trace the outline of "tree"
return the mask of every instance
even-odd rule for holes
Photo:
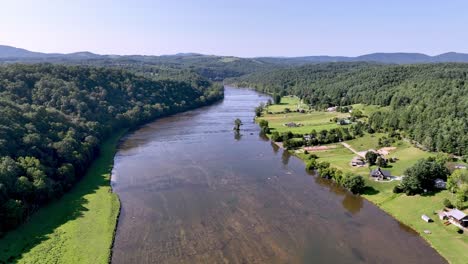
[[[343,183],[343,187],[344,187],[349,190],[353,193],[356,194],[360,193],[364,190],[365,186],[365,181],[363,177],[359,175],[346,174],[344,177]]]
[[[434,189],[434,181],[438,178],[445,179],[448,174],[448,170],[441,164],[435,161],[431,161],[430,159],[421,159],[416,164],[409,168],[405,171],[405,175],[402,180],[401,185],[402,189],[408,194],[417,194],[421,193],[425,190],[429,190],[429,191]]]
[[[453,205],[449,199],[445,198],[443,201],[443,203],[444,207],[448,208],[452,208],[454,207]]]
[[[258,117],[262,116],[262,114],[264,110],[265,106],[264,103],[260,103],[260,105],[255,108],[255,113],[257,118]]]
[[[376,165],[380,167],[386,167],[387,165],[387,160],[381,156],[378,156],[376,160]]]
[[[375,165],[376,163],[376,161],[379,156],[378,154],[372,151],[367,151],[365,155],[365,157],[366,161],[370,164],[368,165]]]
[[[282,137],[280,135],[277,131],[274,131],[271,135],[271,140],[274,142],[280,142],[282,141]]]
[[[234,130],[239,131],[240,129],[241,124],[242,126],[242,121],[238,118],[236,120],[235,118],[234,125]]]
[[[363,117],[363,115],[362,111],[355,109],[356,110],[352,110],[351,114],[351,118],[352,117],[357,119]]]
[[[459,185],[460,185],[464,183],[468,183],[468,172],[467,170],[463,170],[457,169],[458,170],[454,170],[452,174],[448,177],[447,178],[446,187],[450,192],[454,193],[458,191]]]
[[[276,92],[273,96],[274,105],[275,104],[280,104],[281,102],[281,96],[280,94],[276,94]]]

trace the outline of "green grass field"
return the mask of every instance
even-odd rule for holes
[[[331,121],[334,117],[341,118],[349,117],[349,113],[326,112],[316,111],[315,112],[299,113],[295,112],[279,114],[265,114],[260,119],[267,120],[272,131],[284,132],[289,131],[302,134],[309,133],[314,129],[317,131],[330,129],[340,127],[336,123]],[[307,110],[309,108],[300,102],[299,98],[295,97],[282,97],[281,104],[269,106],[267,112],[282,112],[285,108],[289,108],[292,111],[299,109]],[[293,122],[302,124],[304,126],[296,127],[288,127],[283,124]]]
[[[274,112],[281,112],[285,110],[285,108],[289,108],[291,110],[301,109],[308,110],[308,106],[304,104],[302,104],[300,99],[298,97],[292,96],[284,96],[286,97],[282,97],[280,104],[275,104],[268,106],[268,107],[267,111]]]
[[[111,192],[110,182],[110,174],[113,164],[113,160],[118,141],[125,131],[120,131],[103,143],[100,156],[95,160],[84,177],[77,183],[73,189],[58,200],[41,209],[36,213],[24,224],[17,229],[9,233],[0,240],[0,262],[33,263],[108,263],[110,256],[113,237],[120,205],[117,195]]]

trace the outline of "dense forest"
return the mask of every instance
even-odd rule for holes
[[[468,156],[468,64],[432,64],[410,65],[384,65],[368,63],[330,63],[304,66],[295,68],[274,70],[267,72],[260,72],[229,80],[229,82],[239,86],[250,87],[262,92],[271,93],[297,95],[314,108],[321,109],[331,106],[345,106],[358,103],[385,106],[385,108],[370,115],[368,121],[372,130],[402,131],[404,136],[416,141],[429,150],[434,151],[442,151],[459,155]]]
[[[41,64],[37,65],[12,65],[0,67],[0,234],[18,225],[40,206],[66,192],[80,177],[98,153],[100,142],[113,131],[123,128],[133,128],[152,119],[214,102],[223,96],[223,88],[195,74],[182,73],[169,80],[154,80],[122,70],[80,66],[64,66]]]

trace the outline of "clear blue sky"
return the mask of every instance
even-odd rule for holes
[[[27,0],[1,0],[0,11],[0,43],[42,52],[72,52],[85,50],[103,54],[147,54],[156,55],[183,52],[197,52],[206,54],[231,55],[247,57],[259,56],[346,55],[351,56],[374,52],[420,52],[432,55],[449,51],[468,52],[468,0],[330,0],[326,1],[288,0],[190,0]]]

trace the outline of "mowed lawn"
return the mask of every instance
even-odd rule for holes
[[[110,174],[113,164],[113,160],[118,141],[125,131],[115,134],[104,143],[101,148],[101,154],[92,165],[85,176],[78,182],[72,190],[56,201],[41,209],[24,224],[17,229],[9,233],[0,240],[0,262],[31,263],[108,263],[110,256],[113,237],[120,205],[117,195],[111,192],[110,182]]]
[[[393,187],[394,183],[374,183],[372,186],[378,188],[379,193],[374,195],[362,195],[367,199],[371,201],[388,213],[393,216],[401,222],[412,228],[428,241],[433,247],[451,263],[467,263],[468,259],[468,234],[457,234],[457,228],[451,225],[445,227],[442,222],[434,212],[442,209],[443,199],[452,197],[448,191],[440,192],[434,195],[426,196],[414,195],[416,196],[408,196],[404,194],[393,194],[391,191]],[[435,221],[431,223],[427,223],[421,219],[421,214],[426,214]],[[424,230],[429,230],[431,234],[424,233]]]
[[[309,107],[301,102],[301,101],[298,97],[292,96],[286,96],[281,98],[281,100],[280,104],[275,104],[268,106],[267,111],[272,112],[281,112],[285,111],[286,108],[289,108],[291,110],[301,109],[308,110]]]

